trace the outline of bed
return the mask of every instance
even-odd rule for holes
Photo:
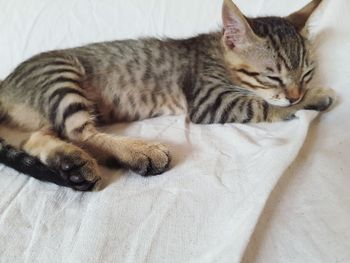
[[[310,22],[310,33],[316,43],[319,65],[315,86],[320,84],[334,88],[338,95],[338,102],[332,111],[321,115],[311,111],[300,111],[296,120],[283,123],[246,125],[236,124],[201,126],[189,123],[185,116],[162,117],[128,124],[119,124],[103,128],[106,132],[160,141],[169,146],[173,156],[172,169],[163,175],[146,179],[128,171],[101,169],[103,177],[103,188],[100,192],[83,193],[37,181],[0,164],[0,262],[209,262],[350,262],[350,149],[349,123],[350,73],[350,2],[343,0],[325,0]],[[41,0],[1,0],[0,5],[0,78],[4,78],[19,62],[41,51],[75,46],[91,42],[144,36],[169,37],[184,37],[220,28],[221,1],[205,0],[132,0],[128,1],[116,0],[63,0],[59,1]],[[308,1],[268,0],[236,0],[237,5],[248,15],[285,15],[301,7]]]

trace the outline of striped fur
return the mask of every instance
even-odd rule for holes
[[[98,161],[103,162],[113,158],[120,166],[131,169],[143,175],[155,175],[163,172],[168,168],[170,161],[169,151],[162,145],[148,143],[129,138],[115,137],[98,132],[94,126],[119,121],[132,121],[164,115],[187,113],[192,122],[202,124],[235,122],[240,123],[281,121],[292,119],[296,111],[305,108],[324,110],[330,106],[333,94],[330,90],[322,89],[306,92],[314,71],[314,64],[308,43],[295,25],[287,19],[272,17],[249,19],[244,17],[230,0],[225,0],[223,10],[224,32],[215,32],[183,40],[169,40],[148,39],[117,41],[93,44],[77,48],[42,53],[22,63],[0,84],[0,108],[8,124],[33,133],[22,146],[26,153],[20,153],[27,159],[29,153],[40,161],[34,163],[39,167],[46,165],[48,170],[58,172],[48,173],[47,177],[58,178],[56,174],[65,174],[66,182],[48,180],[80,190],[88,190],[100,179],[91,155],[98,156]],[[36,173],[27,171],[34,177]],[[4,157],[4,163],[9,164]]]

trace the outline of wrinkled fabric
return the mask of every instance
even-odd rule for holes
[[[340,100],[331,112],[321,115],[308,111],[300,111],[296,120],[282,123],[246,125],[234,124],[201,126],[188,123],[185,116],[164,117],[127,124],[120,124],[103,128],[108,133],[142,138],[167,144],[173,156],[172,169],[158,177],[144,178],[130,172],[101,169],[104,187],[100,192],[81,193],[54,185],[40,182],[0,165],[0,262],[228,262],[350,262],[350,172],[349,157],[350,35],[350,3],[344,0],[324,0],[321,7],[310,22],[311,35],[315,41],[320,64],[314,86],[319,84],[335,88]],[[91,42],[146,36],[184,37],[220,28],[221,1],[203,0],[131,0],[72,1],[26,0],[0,1],[0,78],[4,78],[19,62],[41,51],[75,46]],[[253,1],[239,0],[235,1],[247,15],[286,15],[302,6],[308,1],[267,0]]]

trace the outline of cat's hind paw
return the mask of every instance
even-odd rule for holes
[[[49,156],[47,161],[47,165],[58,172],[61,177],[64,181],[66,186],[79,191],[88,191],[97,190],[101,178],[97,175],[98,171],[96,162],[91,158],[87,156],[81,151],[55,151]]]

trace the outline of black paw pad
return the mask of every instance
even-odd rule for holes
[[[56,152],[48,159],[48,165],[55,170],[57,170],[61,178],[64,182],[65,186],[81,191],[88,191],[93,189],[95,185],[100,179],[97,175],[95,167],[94,162],[88,159],[78,152],[72,152],[74,153],[66,152]]]
[[[85,178],[83,176],[79,175],[73,175],[69,177],[69,179],[71,182],[79,184],[79,183],[83,183],[85,180]]]

